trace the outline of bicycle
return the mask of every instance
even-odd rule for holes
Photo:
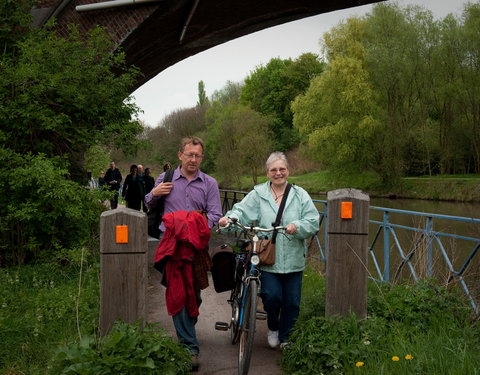
[[[258,232],[272,232],[286,229],[285,225],[269,228],[265,228],[243,225],[233,218],[229,218],[227,225],[223,228],[219,228],[217,232],[227,229],[233,225],[240,229],[249,238],[243,239],[237,239],[237,245],[240,250],[235,255],[235,285],[227,302],[232,306],[232,315],[230,323],[220,322],[215,322],[215,329],[224,331],[231,330],[231,342],[233,345],[239,342],[238,362],[238,375],[247,375],[249,370],[254,338],[256,322],[257,319],[266,320],[266,313],[257,311],[257,298],[261,287],[260,280],[260,271],[257,267],[260,261],[257,252],[257,245],[259,241]],[[252,249],[247,251],[247,246],[252,243]]]

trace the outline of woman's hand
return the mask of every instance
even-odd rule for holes
[[[228,221],[229,218],[227,217],[222,217],[219,221],[219,226],[223,227],[227,225]]]
[[[297,230],[296,226],[293,224],[289,224],[286,226],[285,233],[292,235],[296,234]]]
[[[172,190],[173,184],[172,182],[162,182],[154,188],[151,190],[153,196],[157,197],[170,194],[171,190]]]

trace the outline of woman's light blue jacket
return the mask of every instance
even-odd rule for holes
[[[305,260],[307,249],[305,241],[319,231],[319,213],[308,193],[303,188],[293,185],[289,193],[280,225],[294,224],[297,229],[296,235],[277,234],[276,245],[276,263],[272,266],[261,266],[263,270],[274,273],[288,273],[302,271],[305,266]],[[279,207],[275,202],[270,191],[270,180],[265,183],[257,185],[241,202],[235,204],[226,214],[227,217],[236,218],[244,225],[255,225],[265,228],[271,228],[276,218]],[[263,233],[258,236],[264,238]]]

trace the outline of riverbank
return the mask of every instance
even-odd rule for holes
[[[327,171],[320,171],[301,175],[290,176],[289,181],[303,187],[311,194],[324,194],[329,191],[347,187],[361,190],[367,193],[372,197],[381,197],[446,201],[471,202],[480,202],[480,175],[446,175],[402,178],[395,186],[385,186],[378,177],[371,173],[336,175]],[[227,183],[223,182],[219,179],[221,188],[235,190],[250,191],[254,184],[252,177],[242,176],[239,181]],[[266,177],[262,176],[258,178],[258,183],[266,181]]]

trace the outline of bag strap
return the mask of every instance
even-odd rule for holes
[[[163,215],[164,209],[164,201],[165,197],[164,195],[159,198],[159,199],[154,209],[155,209],[156,213],[156,221],[159,221]],[[173,178],[174,171],[175,170],[171,168],[166,170],[163,181],[161,182],[171,182]]]
[[[276,219],[274,223],[271,224],[275,227],[280,224],[287,198],[292,185],[288,183],[285,189],[285,191],[280,204]],[[276,237],[278,232],[274,229],[272,236],[271,242],[275,244],[276,240]]]

